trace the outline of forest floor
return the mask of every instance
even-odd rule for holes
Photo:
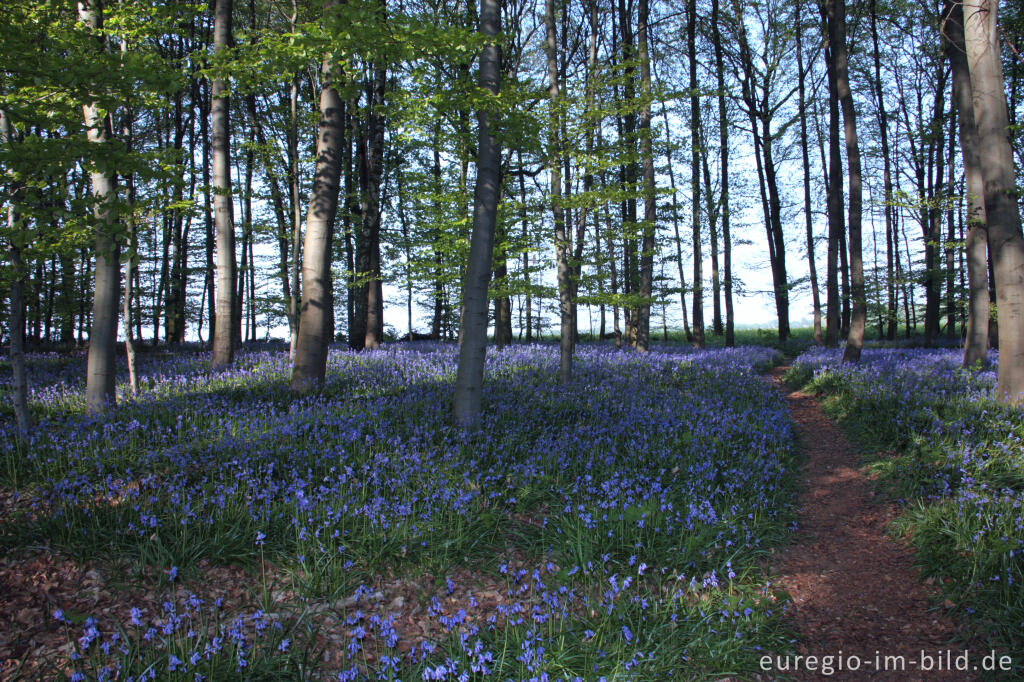
[[[957,627],[935,607],[939,586],[921,580],[909,547],[886,531],[899,508],[885,498],[841,429],[824,414],[815,396],[790,389],[780,380],[788,367],[776,367],[769,375],[789,405],[804,458],[802,469],[803,486],[798,503],[798,530],[791,545],[775,557],[772,568],[778,583],[792,598],[786,618],[797,634],[796,651],[809,659],[787,661],[791,679],[821,679],[827,665],[834,670],[833,679],[888,679],[899,680],[974,679],[979,660],[967,659],[969,671],[957,670],[957,657],[971,651],[954,641]],[[787,660],[772,661],[772,669],[780,672]]]

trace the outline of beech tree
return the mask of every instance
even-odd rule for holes
[[[859,362],[864,337],[866,318],[865,284],[863,271],[861,234],[862,188],[861,164],[852,92],[850,88],[849,71],[846,43],[846,15],[845,0],[828,0],[830,58],[834,75],[833,81],[842,111],[848,165],[849,198],[848,231],[849,261],[851,277],[852,312],[850,329],[843,357],[844,362]]]
[[[338,56],[329,52],[323,57],[319,131],[316,170],[306,223],[302,277],[302,299],[291,381],[292,390],[306,392],[324,383],[328,347],[333,329],[333,291],[331,277],[332,247],[339,192],[343,146],[345,142],[343,102],[338,90],[342,76]],[[337,0],[324,0],[325,24],[338,4]]]
[[[964,352],[964,364],[967,368],[985,360],[988,347],[989,316],[987,231],[985,218],[984,179],[980,163],[979,141],[973,106],[974,97],[967,60],[963,21],[964,17],[962,4],[953,0],[944,0],[942,14],[942,30],[945,51],[952,68],[953,95],[956,101],[960,143],[965,171],[968,231],[965,244],[967,273],[969,283],[968,318]]]
[[[86,407],[91,412],[101,412],[114,402],[116,374],[115,360],[120,286],[119,246],[115,233],[118,227],[114,206],[116,195],[114,177],[100,165],[94,165],[90,172],[96,225],[96,257],[92,323],[90,328],[86,391]],[[103,111],[96,102],[83,103],[83,115],[89,141],[98,146],[105,145],[112,135],[112,122],[109,112]],[[99,54],[106,52],[106,40],[101,32],[103,25],[103,11],[102,0],[84,0],[78,4],[79,20],[94,33]]]
[[[216,303],[217,323],[213,331],[212,369],[223,369],[232,363],[234,351],[234,331],[237,324],[235,299],[236,273],[235,235],[231,176],[230,107],[227,82],[224,74],[219,74],[213,78],[211,90],[212,100],[210,109],[212,160],[212,175],[214,218],[216,233]],[[223,54],[232,43],[232,0],[214,0],[214,55]]]
[[[453,409],[455,421],[465,428],[475,428],[479,423],[487,339],[488,284],[490,280],[494,233],[500,187],[500,150],[491,127],[491,111],[500,90],[500,49],[496,39],[500,32],[501,0],[481,0],[479,31],[488,41],[481,51],[478,82],[485,97],[477,113],[478,130],[477,141],[477,176],[474,194],[474,207],[469,259],[463,290],[463,330],[454,392]]]
[[[1016,195],[1016,181],[1011,147],[1007,136],[1009,123],[1000,52],[1000,35],[997,23],[997,0],[968,0],[964,5],[964,32],[980,151],[979,158],[984,184],[985,217],[994,271],[999,321],[999,342],[1000,356],[996,400],[1016,405],[1024,401],[1024,238]]]

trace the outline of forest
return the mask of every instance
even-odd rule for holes
[[[590,680],[765,679],[940,671],[957,680],[1024,677],[1024,280],[1024,6],[992,0],[139,0],[9,0],[0,27],[0,346],[0,679]]]

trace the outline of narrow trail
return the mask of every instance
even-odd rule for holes
[[[936,589],[922,583],[909,549],[886,533],[886,526],[896,513],[895,505],[877,497],[875,484],[861,468],[858,456],[836,424],[824,415],[814,396],[789,390],[780,380],[786,368],[773,369],[769,377],[787,401],[805,459],[801,472],[804,484],[798,503],[798,530],[793,544],[776,557],[771,568],[778,584],[792,596],[786,620],[798,634],[796,653],[818,657],[812,673],[806,659],[797,667],[791,657],[787,673],[774,660],[766,676],[793,679],[974,680],[973,666],[981,664],[982,652],[969,651],[968,671],[956,670],[956,657],[962,655],[965,647],[952,641],[956,631],[952,622],[940,612],[930,609]],[[830,656],[834,675],[824,676],[824,656]]]

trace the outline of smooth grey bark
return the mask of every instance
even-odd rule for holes
[[[291,389],[304,394],[322,385],[325,378],[328,349],[333,329],[333,297],[331,273],[333,235],[340,187],[341,163],[345,138],[343,104],[336,87],[341,79],[341,71],[333,55],[326,55],[322,64],[323,85],[320,98],[320,118],[316,168],[306,222],[302,271],[302,297],[297,341],[291,377]],[[324,8],[325,15],[338,5],[336,0],[326,0]]]
[[[128,193],[128,214],[126,220],[128,255],[125,266],[125,288],[122,307],[123,327],[124,326],[126,359],[129,373],[129,388],[132,396],[136,396],[140,389],[139,379],[136,366],[136,352],[132,327],[132,290],[133,278],[136,274],[138,265],[138,243],[134,213],[137,198],[134,174],[130,174],[126,177]],[[134,113],[129,106],[124,113],[124,121],[122,132],[127,150],[131,152],[134,144],[133,127]],[[127,43],[121,42],[122,54],[127,50]]]
[[[984,199],[984,180],[981,169],[978,132],[974,116],[972,87],[966,53],[963,23],[964,17],[962,4],[953,0],[945,0],[943,6],[943,19],[942,30],[945,52],[952,68],[953,95],[957,105],[957,121],[965,171],[968,231],[966,238],[966,258],[968,285],[968,317],[963,364],[968,367],[985,361],[988,348],[989,316],[987,234]]]
[[[19,218],[16,205],[21,193],[21,186],[12,180],[7,208],[7,226],[9,234],[8,254],[14,274],[9,291],[10,311],[9,325],[10,341],[10,359],[13,377],[13,398],[17,432],[20,438],[27,437],[30,427],[30,414],[28,408],[28,387],[24,348],[25,307],[24,294],[25,270],[21,247],[18,243],[18,226]],[[9,145],[13,143],[13,130],[5,109],[0,109],[0,144]]]
[[[1010,404],[1020,404],[1024,398],[1024,239],[1016,196],[1016,182],[1012,152],[1008,137],[1008,114],[1000,54],[1000,38],[997,20],[997,0],[975,0],[964,5],[964,26],[966,49],[973,92],[974,112],[979,138],[980,160],[984,183],[985,210],[996,285],[1000,352],[996,400]]]
[[[474,195],[474,210],[469,259],[463,293],[462,338],[453,401],[454,421],[465,428],[474,429],[479,426],[482,397],[482,388],[487,339],[488,307],[488,292],[500,180],[500,150],[491,131],[491,114],[486,106],[478,111],[477,179]],[[481,0],[479,30],[489,41],[480,54],[479,87],[495,99],[499,92],[500,50],[496,40],[500,30],[501,0]]]
[[[846,46],[846,13],[845,0],[828,0],[828,10],[831,18],[829,40],[838,96],[843,116],[843,124],[848,166],[849,205],[848,222],[848,245],[850,276],[851,320],[842,362],[859,362],[866,328],[866,296],[862,255],[862,188],[861,163],[856,126],[856,117],[849,76],[848,56]]]
[[[298,138],[298,75],[291,79],[289,94],[289,120],[288,153],[291,207],[291,245],[290,282],[287,314],[289,325],[289,347],[290,359],[294,362],[297,350],[300,319],[300,297],[301,293],[300,272],[302,237],[302,222],[300,197],[301,191],[301,180],[299,174]],[[292,11],[290,17],[290,28],[294,34],[298,13],[297,0],[292,0]]]
[[[693,345],[702,349],[705,345],[705,331],[703,307],[703,274],[700,199],[700,157],[701,153],[699,129],[700,125],[700,100],[698,92],[696,46],[696,0],[688,0],[686,4],[691,126],[691,205],[693,260],[692,329],[694,338]]]
[[[366,328],[363,348],[376,350],[383,341],[384,322],[380,245],[380,234],[382,222],[381,209],[381,194],[383,171],[384,139],[385,128],[383,115],[386,81],[386,70],[378,65],[374,70],[374,77],[368,89],[369,106],[367,119],[368,133],[366,161],[367,189],[363,209],[363,237],[366,242],[367,269],[364,275],[369,278],[366,288]]]
[[[805,74],[803,58],[802,22],[801,11],[802,3],[798,2],[796,8],[796,51],[798,70],[798,108],[800,124],[800,141],[803,172],[803,203],[810,284],[812,296],[813,322],[813,338],[816,345],[823,344],[822,327],[822,314],[815,255],[813,221],[811,202],[811,191],[809,149],[807,123]]]
[[[120,283],[119,249],[114,234],[118,228],[112,212],[112,205],[116,198],[114,177],[97,169],[90,172],[96,224],[96,256],[92,320],[90,326],[87,362],[86,407],[91,414],[103,411],[115,401],[116,368],[115,363]],[[95,102],[83,104],[83,116],[88,139],[93,145],[105,145],[111,136],[112,124],[109,114],[101,110]],[[102,0],[85,0],[78,3],[79,20],[90,29],[99,32],[102,28]],[[98,52],[106,50],[105,39],[97,32]]]
[[[569,247],[566,228],[565,211],[562,200],[562,153],[559,122],[561,115],[560,109],[562,105],[557,60],[557,43],[554,0],[545,0],[545,25],[546,29],[545,50],[549,83],[548,90],[550,105],[548,143],[550,186],[550,197],[553,217],[560,318],[560,347],[559,380],[562,385],[568,384],[572,376],[573,353],[573,322],[570,275],[570,266],[568,261]]]
[[[842,163],[839,142],[840,113],[833,57],[830,52],[835,48],[830,40],[825,52],[829,99],[829,158],[826,181],[827,186],[828,232],[826,285],[826,322],[825,345],[829,347],[837,347],[840,335],[840,307],[838,262],[841,236],[845,228],[843,210]],[[822,12],[828,37],[832,35],[831,19],[823,7]]]
[[[649,0],[639,0],[637,37],[641,76],[640,81],[641,104],[639,121],[642,192],[644,204],[644,219],[642,225],[639,291],[641,302],[638,312],[636,349],[646,351],[649,345],[651,299],[652,301],[656,221],[655,173],[653,148],[651,136],[651,109],[652,91],[651,62],[648,47],[648,32]]]
[[[725,346],[730,347],[735,346],[735,322],[733,301],[732,252],[730,227],[729,192],[729,160],[728,123],[725,80],[725,68],[719,20],[719,0],[712,0],[712,37],[715,59],[718,94],[721,190],[721,216],[723,247],[723,273],[725,320]]]
[[[897,328],[897,308],[895,279],[899,254],[893,215],[896,209],[892,204],[893,193],[890,149],[888,133],[888,117],[885,106],[883,87],[881,79],[880,52],[878,40],[876,0],[872,0],[870,7],[870,22],[873,50],[874,84],[877,107],[880,143],[883,162],[883,196],[885,204],[884,215],[886,230],[886,251],[887,273],[886,277],[887,299],[887,327],[884,335],[891,340],[895,339]]]
[[[211,107],[212,177],[217,266],[216,271],[216,305],[217,323],[214,329],[212,367],[216,371],[225,368],[233,362],[235,330],[240,321],[236,315],[235,297],[236,263],[232,190],[230,163],[230,107],[227,83],[223,77],[213,79],[211,87]],[[233,0],[216,0],[214,19],[214,55],[230,47],[232,33],[231,14]]]

